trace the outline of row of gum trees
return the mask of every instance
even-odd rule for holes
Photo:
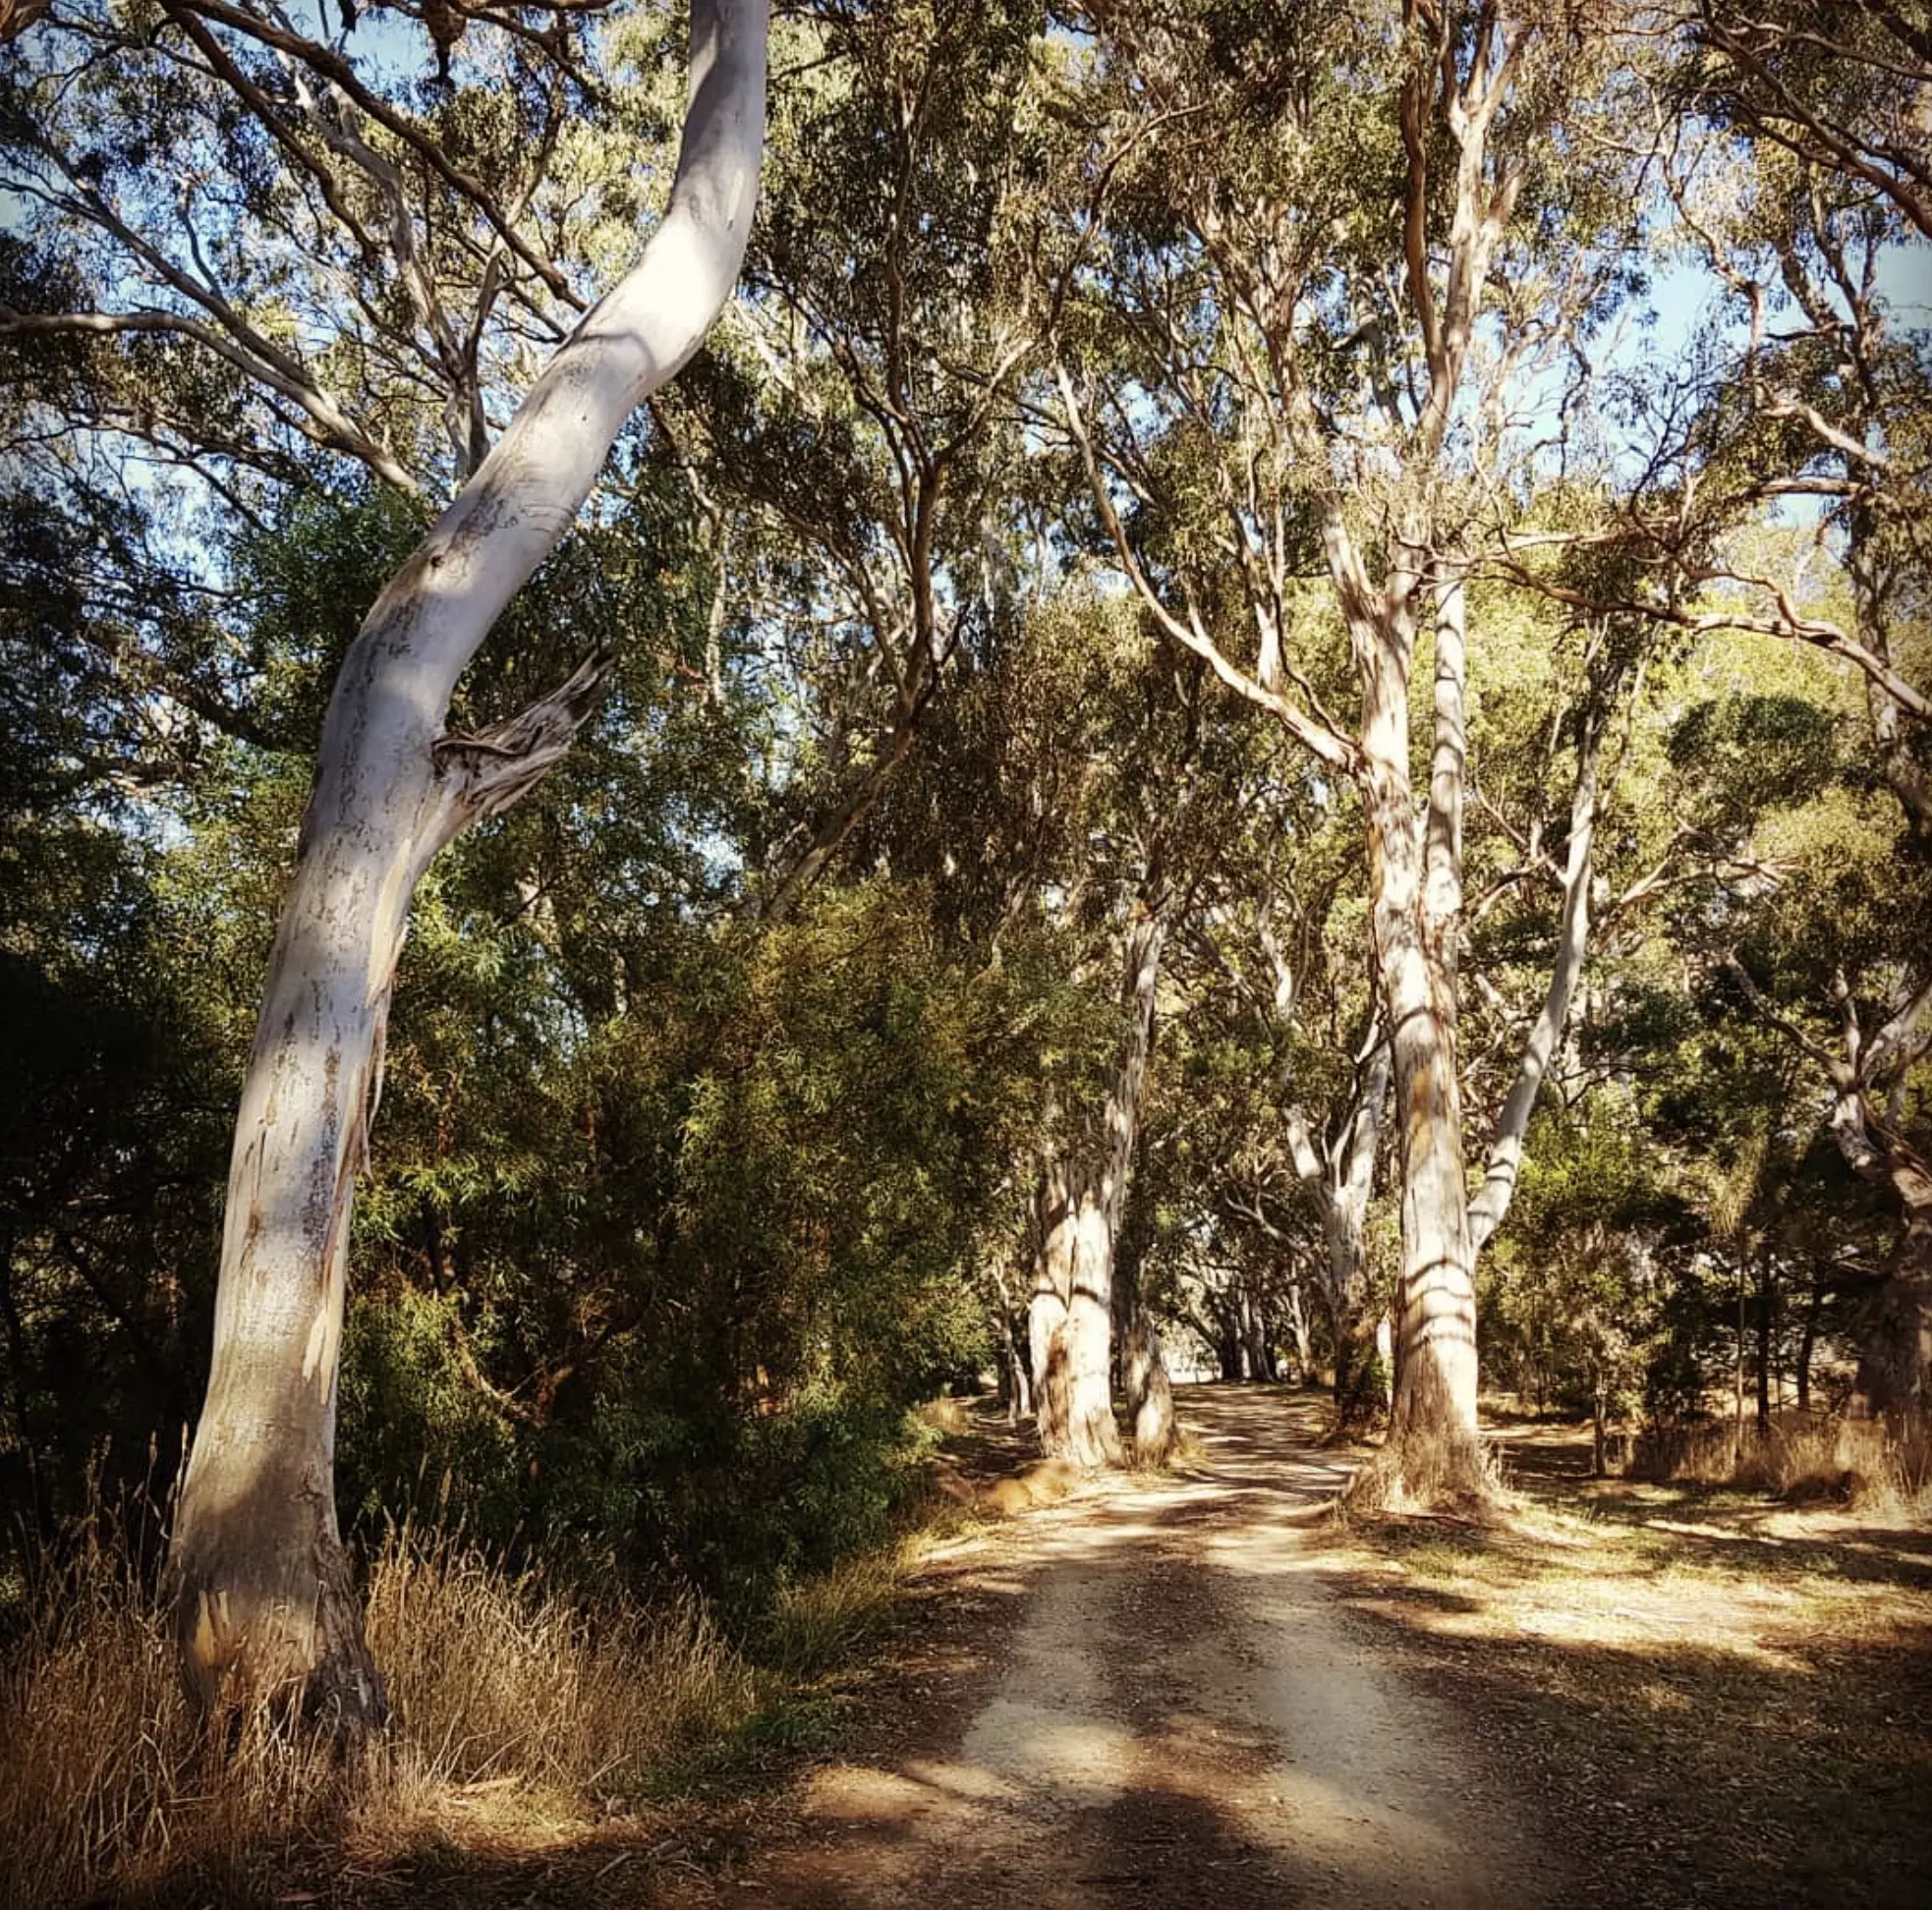
[[[1811,1266],[1800,1387],[1821,1335],[1858,1345],[1850,1417],[1866,1429],[1922,1409],[1932,1349],[1932,1177],[1924,1155],[1927,792],[1923,532],[1928,353],[1902,289],[1923,270],[1928,33],[1909,9],[1541,6],[1083,7],[697,0],[685,32],[651,9],[546,6],[344,13],[210,0],[62,0],[13,13],[0,150],[19,218],[0,243],[10,545],[34,588],[6,613],[21,714],[5,851],[35,890],[7,920],[7,959],[58,1009],[85,954],[199,920],[224,980],[114,1008],[234,1058],[196,1105],[239,1092],[218,1268],[187,1244],[142,1264],[131,1195],[210,1183],[202,1122],[158,1144],[60,1095],[57,1052],[20,1099],[61,1144],[10,1143],[6,1297],[13,1451],[62,1414],[49,1347],[91,1319],[131,1349],[120,1421],[196,1411],[192,1336],[215,1345],[170,1545],[182,1650],[197,1693],[297,1686],[351,1724],[381,1718],[335,1508],[337,1421],[376,1449],[408,1375],[450,1374],[451,1453],[517,1452],[562,1521],[655,1544],[687,1573],[732,1552],[709,1494],[756,1447],[820,1480],[921,1389],[994,1353],[1048,1452],[1090,1465],[1165,1456],[1175,1437],[1164,1341],[1196,1338],[1235,1374],[1327,1366],[1344,1422],[1377,1403],[1376,1319],[1389,1310],[1392,1399],[1375,1489],[1431,1504],[1480,1496],[1478,1320],[1522,1376],[1563,1349],[1602,1405],[1685,1347],[1695,1388],[1720,1268],[1754,1269],[1766,1399],[1790,1265]],[[252,960],[268,967],[251,1048],[232,1000]],[[357,1352],[352,1264],[388,1295]],[[272,945],[247,933],[287,866]],[[394,1153],[370,1125],[388,1077]]]

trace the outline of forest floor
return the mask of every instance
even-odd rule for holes
[[[824,1910],[1306,1906],[1311,1910],[1546,1906],[1909,1906],[1932,1904],[1932,1534],[1715,1491],[1589,1481],[1587,1435],[1544,1427],[1504,1429],[1516,1509],[1489,1529],[1423,1519],[1340,1523],[1329,1509],[1355,1456],[1318,1445],[1321,1402],[1278,1387],[1182,1388],[1189,1456],[1176,1474],[1094,1480],[1064,1498],[938,1543],[903,1586],[888,1636],[860,1668],[832,1676],[764,1773],[724,1766],[651,1826],[613,1824],[597,1845],[415,1878],[493,1901]],[[1023,1446],[983,1420],[952,1445],[958,1471],[981,1485],[1023,1466]]]

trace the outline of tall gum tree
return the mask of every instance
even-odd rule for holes
[[[1050,602],[1018,603],[995,625],[996,641],[963,658],[958,689],[934,721],[919,764],[866,832],[897,876],[930,883],[939,913],[985,943],[994,960],[1047,946],[1069,983],[1056,992],[1066,1020],[1036,1123],[1011,1177],[1021,1196],[1013,1299],[1023,1307],[1025,1351],[1026,1392],[1043,1453],[1084,1466],[1117,1464],[1126,1456],[1113,1416],[1112,1376],[1118,1352],[1139,1454],[1162,1453],[1171,1442],[1159,1335],[1142,1308],[1122,1235],[1144,1122],[1165,961],[1242,800],[1249,718],[1215,726],[1199,664],[1151,641],[1128,606],[1073,587]]]
[[[1269,1083],[1255,1085],[1267,1110],[1221,1177],[1220,1205],[1230,1219],[1259,1233],[1279,1255],[1299,1256],[1330,1322],[1335,1429],[1350,1431],[1386,1403],[1373,1383],[1380,1301],[1372,1296],[1367,1226],[1382,1135],[1386,1129],[1392,1063],[1365,946],[1336,906],[1359,886],[1344,844],[1360,824],[1337,807],[1303,801],[1294,815],[1280,818],[1276,861],[1243,884],[1242,908],[1222,906],[1195,936],[1203,955],[1201,1007],[1220,1005],[1274,1057]],[[1307,1333],[1291,1310],[1288,1324],[1299,1342]],[[1320,1240],[1308,1240],[1311,1205]]]
[[[1932,174],[1918,130],[1932,77],[1932,35],[1896,8],[1851,9],[1830,23],[1784,4],[1749,10],[1715,4],[1703,8],[1693,41],[1698,101],[1743,150],[1713,142],[1697,157],[1741,176],[1743,218],[1703,217],[1690,175],[1671,180],[1679,212],[1746,318],[1746,343],[1716,403],[1707,511],[1732,522],[1793,493],[1818,501],[1814,539],[1790,578],[1764,575],[1731,557],[1723,540],[1691,579],[1742,596],[1755,626],[1845,659],[1861,674],[1871,753],[1904,827],[1895,855],[1904,889],[1932,859],[1932,792],[1925,744],[1932,708],[1923,681],[1925,489],[1932,477],[1925,333],[1888,285],[1888,254],[1903,284],[1932,238]],[[1901,1231],[1883,1281],[1866,1310],[1842,1456],[1857,1466],[1874,1432],[1923,1414],[1932,1403],[1932,1153],[1912,1077],[1932,1047],[1932,975],[1920,934],[1907,925],[1891,947],[1860,965],[1843,948],[1825,999],[1776,1007],[1733,953],[1730,969],[1752,1001],[1809,1054],[1827,1091],[1829,1127],[1847,1166],[1890,1197]],[[1805,564],[1822,557],[1821,570],[1843,569],[1851,615],[1832,616],[1803,586]]]
[[[691,18],[689,96],[683,140],[665,213],[633,268],[588,312],[531,389],[501,437],[370,610],[336,679],[238,1115],[220,1265],[211,1373],[177,1513],[170,1556],[184,1676],[204,1705],[236,1695],[291,1696],[349,1731],[380,1722],[386,1700],[366,1646],[334,1509],[332,1468],[350,1221],[379,1087],[386,1013],[412,893],[429,860],[464,828],[517,801],[563,755],[595,697],[603,662],[595,657],[553,694],[482,736],[449,737],[443,727],[458,679],[507,603],[568,529],[633,410],[696,353],[735,285],[755,206],[765,132],[766,0],[695,0]]]
[[[1683,367],[1652,403],[1666,424],[1646,457],[1674,480],[1666,493],[1629,499],[1620,534],[1648,570],[1651,586],[1615,600],[1588,592],[1593,609],[1644,615],[1687,632],[1741,630],[1814,647],[1859,673],[1872,760],[1897,806],[1900,903],[1877,946],[1847,922],[1822,924],[1798,945],[1832,948],[1829,974],[1754,976],[1734,945],[1723,963],[1754,1008],[1799,1045],[1815,1066],[1830,1130],[1851,1171],[1889,1195],[1902,1229],[1888,1273],[1869,1306],[1847,1416],[1847,1460],[1874,1427],[1923,1412],[1932,1394],[1932,1168],[1912,1079],[1932,1044],[1932,983],[1912,896],[1932,849],[1932,794],[1924,744],[1932,713],[1919,655],[1928,545],[1922,500],[1932,473],[1924,330],[1893,288],[1923,264],[1932,178],[1916,129],[1932,80],[1932,38],[1900,8],[1736,7],[1708,0],[1688,22],[1670,105],[1683,120],[1661,179],[1682,230],[1728,294],[1732,330],[1715,362]],[[1787,534],[1765,536],[1773,511],[1785,516]]]
[[[831,868],[865,864],[873,815],[905,775],[951,684],[997,641],[1015,567],[1009,547],[1019,432],[1011,398],[1023,365],[1037,355],[1041,320],[1013,259],[1025,241],[1030,150],[1037,140],[1032,50],[1042,20],[1032,0],[965,5],[938,3],[791,22],[785,66],[829,77],[790,87],[775,106],[767,162],[775,197],[748,261],[730,357],[718,352],[653,412],[683,446],[694,486],[746,518],[734,549],[777,647],[803,678],[784,830],[759,853],[756,906],[767,920],[785,920]]]
[[[1165,960],[1173,937],[1194,919],[1203,885],[1252,799],[1253,768],[1240,749],[1239,724],[1221,729],[1204,719],[1205,673],[1190,659],[1156,650],[1152,671],[1139,670],[1111,690],[1121,713],[1096,737],[1094,758],[1113,763],[1112,788],[1086,814],[1080,883],[1102,889],[1132,875],[1124,908],[1110,910],[1108,956],[1116,966],[1115,1022],[1119,1035],[1104,1097],[1056,1123],[1036,1195],[1033,1231],[1036,1252],[1029,1322],[1036,1423],[1043,1451],[1084,1466],[1120,1463],[1126,1457],[1112,1414],[1112,1376],[1118,1365],[1137,1461],[1165,1463],[1175,1440],[1170,1385],[1156,1322],[1143,1301],[1138,1257],[1119,1267],[1128,1196],[1145,1122]],[[1084,700],[1104,704],[1105,691]]]
[[[1122,1464],[1125,1458],[1112,1408],[1112,1333],[1114,1262],[1135,1150],[1154,1031],[1157,986],[1167,933],[1166,901],[1157,874],[1133,901],[1123,940],[1120,1003],[1124,1027],[1120,1051],[1095,1132],[1076,1122],[1073,1136],[1055,1148],[1043,1175],[1037,1205],[1035,1276],[1029,1308],[1033,1402],[1042,1451],[1084,1467]],[[1134,1395],[1136,1419],[1153,1386],[1151,1351]],[[1159,1443],[1159,1432],[1150,1418],[1149,1438]]]
[[[1490,514],[1510,510],[1507,464],[1523,381],[1563,374],[1563,355],[1618,284],[1616,234],[1631,208],[1601,177],[1628,166],[1573,124],[1602,103],[1604,41],[1550,28],[1539,9],[1412,1],[1385,12],[1384,70],[1369,74],[1356,10],[1307,10],[1296,42],[1214,45],[1213,27],[1165,10],[1098,9],[1108,60],[1093,79],[1111,202],[1103,211],[1108,265],[1089,278],[1094,302],[1063,328],[1058,410],[1087,476],[1105,544],[1157,626],[1283,726],[1320,779],[1349,781],[1363,806],[1373,952],[1390,1044],[1401,1219],[1396,1397],[1378,1479],[1393,1494],[1447,1501],[1486,1491],[1478,1432],[1474,1256],[1506,1209],[1535,1091],[1571,994],[1585,939],[1590,829],[1574,831],[1576,897],[1555,962],[1550,1006],[1523,1046],[1523,1091],[1505,1097],[1477,1207],[1471,1208],[1458,1049],[1463,814],[1467,790],[1467,586]],[[1346,645],[1339,667],[1325,658],[1296,588],[1311,559],[1324,576]],[[1413,673],[1433,632],[1434,679],[1417,775]],[[1590,770],[1579,753],[1578,803],[1591,814]],[[1333,706],[1352,691],[1360,713],[1349,723]]]

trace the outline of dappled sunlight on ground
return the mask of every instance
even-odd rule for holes
[[[1350,1474],[1349,1457],[1316,1447],[1320,1404],[1274,1387],[1185,1390],[1190,1459],[1174,1476],[1113,1476],[931,1555],[922,1574],[934,1605],[1008,1626],[975,1678],[928,1692],[904,1741],[879,1756],[829,1764],[812,1776],[792,1838],[716,1891],[755,1884],[759,1901],[831,1907],[938,1902],[965,1910],[1114,1904],[1483,1906],[1564,1902],[1563,1885],[1501,1794],[1488,1793],[1458,1758],[1452,1727],[1418,1690],[1390,1675],[1321,1581],[1329,1505]]]
[[[1932,1904],[1932,1537],[1708,1489],[1589,1481],[1587,1443],[1563,1429],[1511,1427],[1513,1503],[1493,1523],[1423,1516],[1341,1521],[1332,1507],[1358,1454],[1322,1447],[1323,1402],[1279,1387],[1183,1388],[1186,1458],[1172,1475],[1108,1475],[1006,1520],[965,1520],[917,1556],[888,1649],[825,1689],[837,1749],[781,1751],[763,1792],[730,1775],[714,1797],[667,1798],[665,1812],[583,1826],[551,1849],[488,1791],[446,1808],[412,1861],[370,1866],[366,1882],[382,1900],[713,1910],[728,1902],[809,1910],[1730,1910]],[[1026,1440],[985,1416],[960,1415],[961,1477],[1011,1480],[1029,1464]]]

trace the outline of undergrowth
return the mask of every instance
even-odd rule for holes
[[[618,1815],[647,1814],[676,1797],[716,1794],[826,1736],[840,1711],[835,1679],[881,1628],[925,1545],[966,1516],[932,1494],[905,1505],[897,1539],[782,1585],[741,1643],[727,1638],[695,1596],[649,1603],[617,1591],[591,1597],[539,1562],[515,1569],[459,1530],[410,1523],[389,1532],[369,1564],[366,1625],[396,1714],[391,1731],[354,1759],[258,1718],[219,1738],[199,1722],[181,1693],[169,1618],[136,1562],[144,1549],[117,1518],[98,1512],[30,1567],[0,1664],[0,1903],[12,1910],[63,1910],[72,1904],[247,1904],[359,1870],[376,1872],[469,1848],[557,1848]]]
[[[507,1572],[459,1536],[406,1529],[393,1533],[370,1566],[369,1642],[388,1678],[396,1726],[373,1750],[346,1764],[326,1742],[294,1738],[259,1717],[217,1742],[181,1697],[169,1625],[110,1522],[93,1524],[32,1580],[23,1624],[0,1667],[0,1903],[26,1910],[91,1902],[235,1902],[344,1858],[377,1864],[483,1832],[499,1841],[541,1843],[630,1803],[688,1746],[733,1730],[758,1709],[757,1676],[693,1602],[650,1608],[617,1595],[588,1603],[534,1570]]]
[[[1635,1479],[1723,1486],[1795,1502],[1838,1500],[1870,1512],[1910,1518],[1932,1515],[1932,1426],[1923,1419],[1894,1427],[1847,1423],[1830,1415],[1790,1410],[1774,1414],[1769,1422],[1698,1421],[1647,1429],[1636,1436],[1628,1472]]]

